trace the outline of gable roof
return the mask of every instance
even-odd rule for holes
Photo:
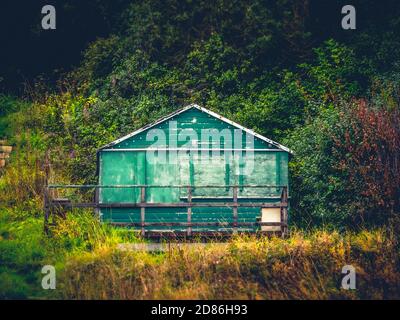
[[[98,151],[111,147],[146,130],[151,128],[169,119],[186,111],[194,108],[206,113],[232,126],[242,130],[276,147],[281,150],[285,151],[291,154],[293,154],[292,150],[272,140],[257,133],[250,129],[244,127],[239,124],[220,115],[212,111],[200,106],[196,104],[191,104],[183,108],[179,109],[172,113],[159,119],[154,122],[147,125],[141,128],[110,143],[98,149]]]

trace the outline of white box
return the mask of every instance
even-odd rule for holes
[[[281,222],[281,209],[279,208],[261,208],[261,222]],[[281,231],[281,226],[261,226],[261,231]]]

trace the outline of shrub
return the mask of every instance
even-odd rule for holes
[[[392,218],[399,213],[400,175],[398,162],[400,149],[400,119],[398,110],[388,110],[382,107],[377,107],[363,100],[349,102],[341,102],[338,106],[321,111],[320,115],[305,126],[295,130],[287,140],[287,144],[296,152],[290,164],[292,180],[292,217],[294,222],[304,226],[308,224],[332,224],[340,229],[346,226],[354,228],[368,225],[373,226],[385,224]]]
[[[343,109],[338,126],[339,130],[342,134],[333,136],[335,144],[333,151],[338,160],[337,167],[349,177],[348,183],[352,186],[352,192],[354,199],[352,208],[355,215],[355,222],[366,222],[372,225],[376,225],[386,222],[396,214],[400,214],[400,114],[398,109],[389,110],[384,107],[376,108],[363,99]]]

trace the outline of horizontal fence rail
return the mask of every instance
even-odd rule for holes
[[[285,205],[284,203],[264,203],[260,202],[254,203],[218,202],[187,202],[165,203],[144,203],[140,202],[126,203],[94,203],[62,203],[62,206],[69,208],[176,208],[199,207],[251,207],[278,208]],[[56,199],[55,203],[59,203]]]
[[[97,189],[108,188],[143,188],[141,187],[148,188],[194,188],[192,189],[199,188],[278,188],[288,188],[284,185],[67,185],[51,184],[46,187],[50,189],[85,188],[93,188]]]
[[[287,186],[283,185],[176,185],[77,185],[71,184],[67,185],[55,184],[46,185],[44,196],[44,213],[45,231],[48,232],[49,219],[50,215],[54,216],[57,212],[62,212],[61,216],[65,216],[65,210],[76,208],[94,208],[97,213],[103,208],[140,208],[140,222],[113,222],[110,224],[115,226],[136,227],[140,227],[142,236],[153,234],[161,234],[167,231],[160,231],[146,230],[145,227],[165,226],[186,228],[185,236],[191,237],[193,232],[193,227],[206,227],[208,226],[232,228],[229,232],[237,233],[239,227],[271,226],[280,227],[282,235],[286,234],[288,226],[287,222],[288,196]],[[280,208],[281,216],[280,222],[264,222],[260,221],[248,222],[238,222],[238,207],[257,208]],[[209,207],[232,208],[233,222],[192,222],[192,209],[197,207]],[[155,188],[182,188],[187,190],[186,202],[162,203],[158,203],[146,202],[146,189],[152,189]],[[186,208],[187,212],[187,222],[146,222],[146,208]],[[279,201],[275,202],[239,202],[238,191],[243,188],[268,188],[280,191]],[[140,189],[140,197],[138,202],[125,202],[103,203],[99,201],[99,189],[125,189],[127,188],[134,189]],[[231,198],[231,201],[223,201],[219,202],[211,201],[193,202],[193,190],[204,188],[219,188],[232,189],[232,196],[223,196],[224,199]],[[67,198],[55,198],[51,197],[51,190],[56,189],[94,189],[94,202],[73,202]],[[251,195],[239,198],[242,199],[252,199]],[[198,199],[206,200],[206,198],[199,197]],[[197,230],[196,233],[202,233]],[[270,197],[270,195],[262,198]]]
[[[265,226],[279,226],[286,225],[285,223],[277,222],[239,222],[235,223],[229,222],[198,222],[194,223],[180,222],[145,222],[144,224],[140,223],[136,223],[130,222],[131,223],[119,222],[115,222],[111,225],[122,226],[128,225],[131,226],[143,226],[141,225],[148,226],[186,226],[184,227],[193,226],[219,226],[223,227],[230,226],[258,226],[256,225]]]

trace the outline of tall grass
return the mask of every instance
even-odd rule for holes
[[[400,298],[400,281],[398,247],[391,235],[382,230],[364,231],[358,234],[348,233],[344,235],[335,232],[317,231],[307,235],[301,232],[295,232],[289,239],[269,238],[237,237],[224,246],[210,243],[206,248],[196,247],[177,248],[165,253],[157,253],[120,251],[110,247],[103,247],[88,253],[71,258],[66,265],[62,280],[64,298],[81,299],[387,299]],[[352,264],[356,269],[357,290],[341,290],[342,266]]]

